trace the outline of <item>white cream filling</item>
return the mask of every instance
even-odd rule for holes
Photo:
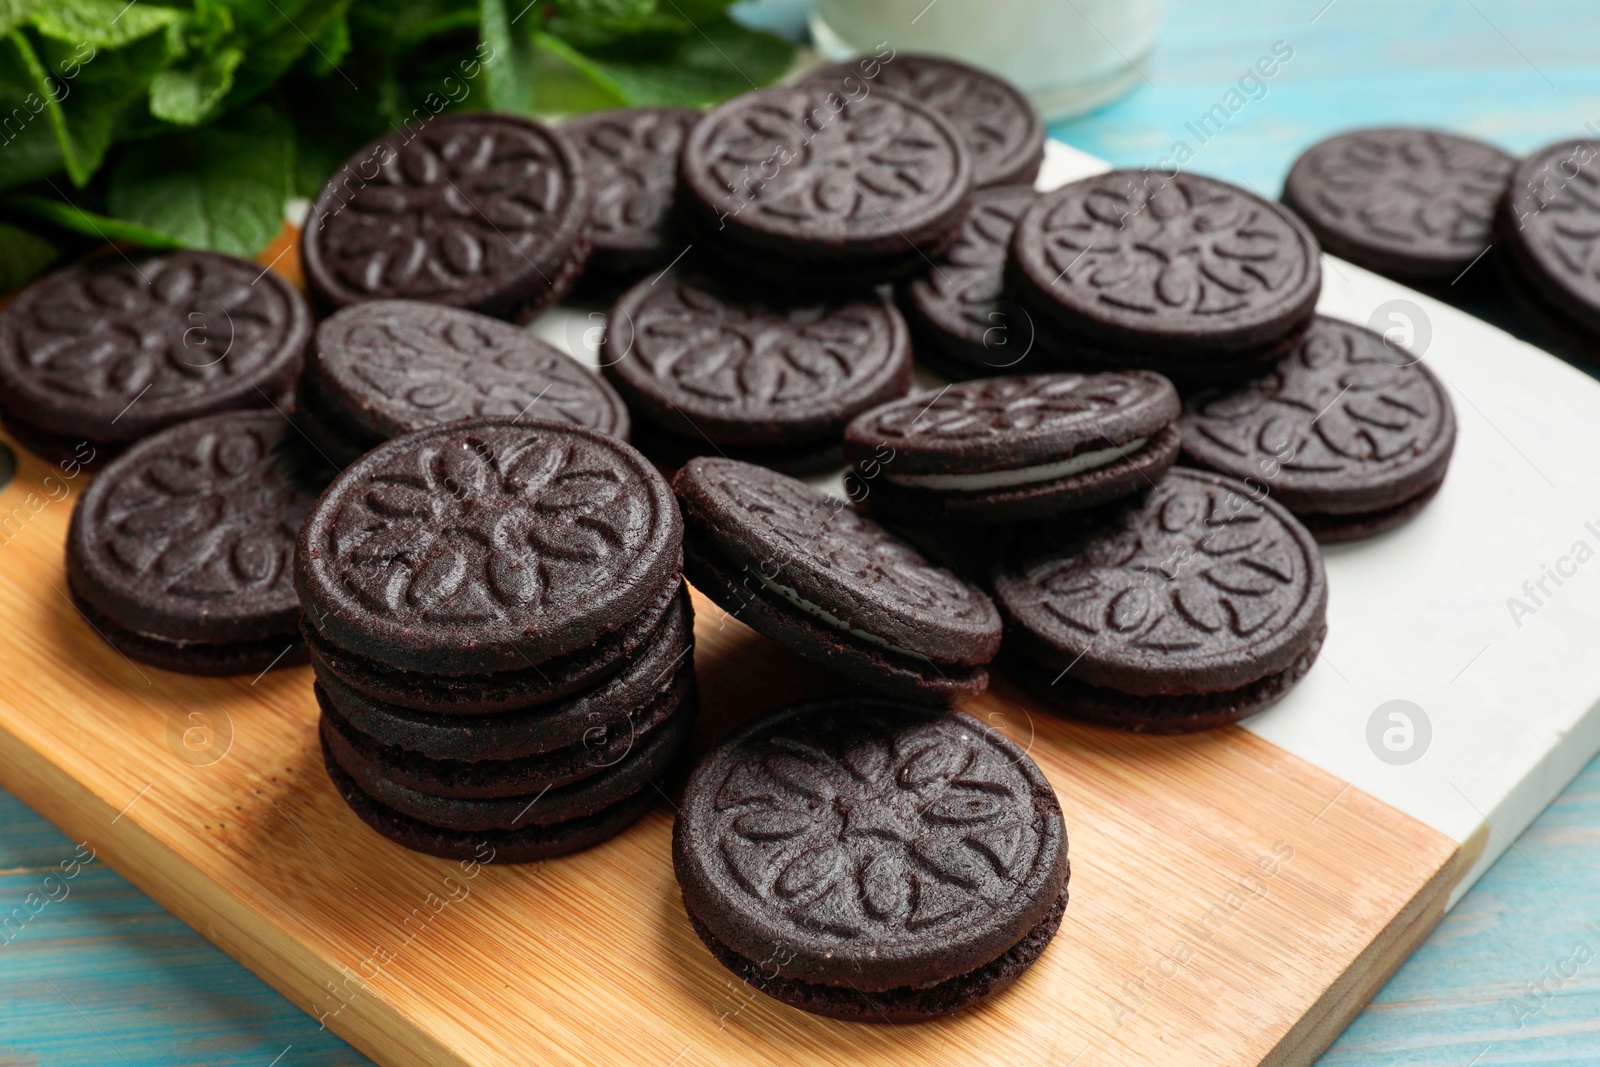
[[[794,588],[774,581],[758,574],[764,586],[783,597],[799,609],[826,622],[831,626],[880,648],[932,664],[932,660],[927,655],[894,644],[881,636],[859,629],[820,606],[802,597]]]
[[[1107,466],[1132,454],[1144,446],[1149,438],[1140,437],[1124,445],[1089,451],[1056,462],[1025,467],[967,474],[898,474],[885,469],[884,477],[892,483],[939,490],[974,491],[1003,488],[1055,480]]]

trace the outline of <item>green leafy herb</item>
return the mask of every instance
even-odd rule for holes
[[[276,109],[256,106],[202,130],[168,135],[137,143],[121,156],[111,172],[106,201],[110,213],[191,246],[208,248],[246,257],[254,255],[282,230],[284,204],[293,193],[294,147],[290,124]],[[173,167],[173,160],[185,160],[185,166]]]
[[[27,230],[8,224],[0,223],[0,289],[10,289],[26,282],[52,264],[57,254],[55,247],[43,238]]]

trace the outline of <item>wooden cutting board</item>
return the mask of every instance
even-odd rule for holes
[[[1524,632],[1507,633],[1500,603],[1543,547],[1504,543],[1546,528],[1559,543],[1588,503],[1569,499],[1589,460],[1572,447],[1600,417],[1600,387],[1473,320],[1409,293],[1432,316],[1436,342],[1466,353],[1446,366],[1470,396],[1451,482],[1425,515],[1399,534],[1329,555],[1331,633],[1323,661],[1280,708],[1241,727],[1181,738],[1138,737],[1071,724],[1039,709],[1003,682],[965,710],[1027,747],[1060,794],[1070,836],[1073,899],[1056,942],[1013,990],[951,1020],[893,1028],[828,1022],[776,1004],[733,980],[698,943],[684,916],[670,865],[671,798],[617,839],[577,856],[517,868],[475,867],[411,854],[370,832],[336,797],[322,770],[307,669],[250,679],[196,680],[133,664],[102,643],[66,599],[61,545],[81,481],[20,452],[16,476],[0,493],[0,651],[10,683],[0,689],[0,782],[334,1031],[383,1064],[761,1064],[1309,1064],[1440,917],[1450,900],[1596,748],[1600,671],[1571,653],[1600,627],[1600,585],[1593,574],[1573,579]],[[700,744],[755,713],[831,686],[817,672],[697,598],[697,667],[704,697]],[[1400,771],[1369,753],[1363,732],[1375,696],[1419,696],[1434,713],[1434,755]],[[1329,308],[1354,319],[1402,289],[1331,262]],[[1055,183],[1095,165],[1054,145],[1045,181]],[[1450,691],[1478,640],[1478,626],[1489,636],[1469,684]],[[1566,492],[1529,495],[1524,459]],[[556,317],[539,328],[570,341],[584,326]],[[1514,370],[1490,388],[1498,357]],[[294,276],[292,252],[276,266]]]

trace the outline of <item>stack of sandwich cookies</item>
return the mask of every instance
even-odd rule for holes
[[[1445,479],[1457,431],[1453,406],[1445,386],[1418,358],[1369,329],[1319,316],[1302,342],[1270,372],[1237,387],[1200,393],[1188,399],[1181,423],[1184,462],[1232,476],[1264,491],[1290,511],[1322,542],[1346,541],[1376,534],[1407,521],[1431,500]]]
[[[1285,182],[1282,201],[1308,225],[1325,251],[1387,276],[1421,284],[1454,284],[1491,246],[1494,213],[1517,159],[1482,141],[1432,130],[1403,128],[1378,128],[1347,132],[1315,144],[1296,160]]]
[[[311,315],[302,297],[280,277],[246,261],[214,253],[183,251],[129,258],[114,253],[50,274],[21,291],[0,316],[0,421],[24,446],[51,460],[103,461],[142,437],[192,418],[230,409],[288,407],[293,383],[300,372],[311,333]]]
[[[725,455],[796,473],[828,469],[839,465],[839,438],[851,418],[872,406],[907,394],[913,378],[912,350],[906,324],[890,300],[869,291],[855,296],[788,299],[758,296],[748,288],[676,271],[637,283],[612,308],[601,354],[605,373],[633,410],[636,443],[664,466],[674,469],[695,455]]]
[[[1267,368],[1285,355],[1310,323],[1321,286],[1319,249],[1304,225],[1280,205],[1223,182],[1186,173],[1169,178],[1151,172],[1112,171],[1047,192],[1022,214],[1013,233],[1005,270],[1007,290],[1081,369],[1155,369],[1183,387],[1242,379]]]
[[[726,459],[698,458],[685,465],[673,481],[686,524],[685,569],[691,583],[733,617],[794,651],[872,690],[950,705],[980,694],[988,686],[985,666],[999,650],[1002,625],[994,605],[981,590],[926,560],[914,547],[846,504],[797,480],[762,467]]]
[[[887,88],[934,109],[956,128],[973,157],[973,185],[979,189],[1005,185],[1032,185],[1043,161],[1045,133],[1043,120],[1028,98],[1014,85],[985,71],[942,57],[902,53],[885,60],[872,57],[824,68],[806,79],[808,84],[824,84],[845,101]]]
[[[486,845],[500,861],[530,860],[588,846],[637,820],[657,794],[654,786],[684,751],[694,711],[692,620],[681,576],[682,525],[668,487],[645,458],[611,436],[568,424],[489,418],[428,428],[390,440],[348,467],[322,496],[303,527],[294,570],[323,713],[322,741],[331,779],[357,814],[381,833],[411,848],[449,857],[482,857]]]
[[[930,106],[883,88],[846,99],[823,83],[810,83],[748,92],[710,111],[691,132],[680,161],[679,211],[697,242],[736,274],[783,285],[820,289],[861,289],[920,272],[957,236],[973,195],[973,160],[963,136]]]
[[[992,589],[1007,621],[1007,670],[1047,704],[1074,718],[1135,731],[1182,732],[1221,726],[1265,709],[1287,694],[1312,667],[1326,634],[1327,585],[1320,552],[1311,534],[1280,504],[1225,476],[1175,467],[1141,497],[1011,532],[995,566]]]
[[[591,209],[592,250],[580,284],[584,293],[597,293],[667,267],[687,246],[674,220],[673,209],[679,158],[687,134],[700,117],[700,112],[689,108],[656,107],[599,111],[570,120],[560,130],[579,150],[595,192]]]
[[[325,312],[370,299],[424,299],[523,323],[568,293],[584,267],[590,247],[592,189],[577,151],[560,132],[520,116],[474,112],[435,117],[376,139],[350,158],[313,200],[302,237],[301,257],[309,291]]]
[[[756,990],[803,1011],[859,1022],[913,1022],[949,1014],[1005,990],[1040,957],[1058,930],[1068,899],[1067,841],[1057,797],[1036,765],[1015,744],[960,712],[860,697],[781,708],[742,727],[701,760],[687,784],[673,832],[674,866],[690,925],[718,961]]]
[[[295,543],[301,520],[332,474],[283,417],[273,412],[232,412],[192,420],[144,439],[113,461],[76,500],[69,528],[66,553],[68,593],[100,638],[131,659],[173,671],[205,675],[250,675],[306,662],[306,648],[297,630],[298,605],[291,580]]]
[[[410,300],[385,300],[360,303],[340,310],[318,325],[311,357],[297,391],[297,418],[306,434],[333,462],[343,465],[391,437],[425,427],[463,419],[503,416],[532,420],[565,421],[627,440],[630,425],[625,404],[599,376],[525,330],[473,312]]]
[[[988,523],[1032,519],[1089,507],[1151,487],[1178,457],[1180,398],[1169,380],[1148,371],[1127,371],[1085,375],[1065,374],[1007,376],[952,384],[931,397],[910,397],[875,408],[854,420],[846,430],[844,447],[859,501],[881,519],[911,523]]]
[[[1040,197],[1030,186],[1000,186],[979,190],[958,238],[946,250],[943,257],[923,274],[897,286],[896,299],[912,331],[918,356],[952,378],[965,378],[980,374],[1005,374],[1038,369],[1041,363],[1058,362],[1065,357],[1050,331],[1041,331],[1030,313],[1005,295],[1003,277],[1007,252],[1017,218]]]

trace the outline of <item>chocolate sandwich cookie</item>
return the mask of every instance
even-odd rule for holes
[[[843,449],[857,490],[852,495],[882,520],[914,523],[988,523],[1038,518],[1092,506],[1151,487],[1178,457],[1180,399],[1170,381],[1149,371],[1010,376],[953,384],[930,397],[911,397],[875,408],[854,420],[846,430]]]
[[[688,682],[674,692],[676,699],[653,706],[653,717],[640,719],[631,730],[618,731],[551,752],[526,757],[477,761],[437,760],[379,744],[358,731],[340,717],[323,690],[318,693],[325,739],[341,766],[369,795],[405,814],[454,829],[496,828],[454,824],[445,813],[453,809],[463,815],[476,809],[482,814],[504,809],[505,805],[448,804],[435,809],[440,818],[405,797],[407,792],[439,801],[482,801],[521,797],[524,803],[543,790],[583,799],[592,809],[618,801],[662,775],[687,744],[693,717],[692,670]],[[533,822],[555,821],[576,813],[545,810]]]
[[[309,630],[325,643],[363,660],[391,668],[451,677],[524,670],[590,648],[635,622],[646,607],[669,600],[678,588],[682,525],[669,488],[644,457],[617,439],[583,427],[494,417],[434,427],[392,439],[345,469],[320,498],[301,529],[294,580]]]
[[[1514,171],[1497,209],[1496,234],[1506,251],[1508,272],[1517,282],[1517,296],[1540,318],[1552,319],[1557,331],[1575,333],[1594,342],[1600,339],[1600,282],[1586,238],[1600,228],[1600,140],[1573,140],[1550,145],[1529,155]]]
[[[471,761],[518,758],[583,744],[600,749],[613,744],[616,736],[631,736],[637,727],[680,699],[683,689],[692,682],[693,616],[687,592],[682,592],[657,633],[613,675],[580,692],[561,699],[484,714],[453,714],[421,711],[378,700],[348,684],[314,660],[319,696],[355,729],[383,745],[433,759]]]
[[[1043,160],[1045,132],[1043,120],[1030,101],[1014,85],[990,73],[950,59],[928,55],[900,53],[885,61],[872,57],[822,68],[805,81],[826,85],[844,100],[860,99],[882,89],[892,90],[925,104],[950,121],[962,137],[973,158],[973,182],[975,187],[1034,183]]]
[[[590,243],[592,189],[577,150],[558,132],[528,118],[475,111],[435,117],[377,139],[352,156],[329,181],[311,205],[302,238],[301,255],[308,288],[326,311],[366,300],[392,298],[427,300],[523,322],[567,293],[584,266]]]
[[[522,329],[474,312],[415,301],[384,301],[360,303],[340,310],[317,326],[312,357],[300,385],[301,415],[312,439],[355,454],[330,457],[344,464],[393,436],[434,425],[466,419],[500,416],[571,423],[627,440],[629,423],[626,406],[606,383],[583,365]]]
[[[897,286],[896,297],[914,336],[917,354],[953,377],[964,378],[979,374],[1017,373],[1023,367],[1031,369],[1063,358],[1052,335],[1039,329],[1031,314],[1004,294],[1003,275],[1007,251],[1016,220],[1040,196],[1031,186],[1003,186],[979,190],[960,234],[937,263],[923,274]]]
[[[81,443],[101,461],[140,438],[186,420],[224,410],[282,405],[301,369],[311,332],[310,312],[301,296],[280,277],[249,262],[214,253],[184,250],[134,258],[112,253],[53,273],[25,288],[0,315],[0,417],[24,445],[53,460],[73,456]]]
[[[1482,141],[1432,130],[1408,128],[1379,128],[1350,131],[1314,144],[1294,162],[1284,186],[1282,201],[1308,225],[1325,251],[1382,274],[1413,282],[1452,282],[1489,248],[1495,208],[1517,163],[1514,157]]]
[[[909,544],[835,498],[769,469],[727,459],[698,458],[685,465],[673,482],[686,522],[685,573],[698,589],[734,617],[789,648],[857,682],[888,693],[953,704],[981,693],[988,686],[985,666],[1000,648],[1000,618],[985,593],[926,560]]]
[[[1326,634],[1327,588],[1321,554],[1311,534],[1270,496],[1254,499],[1245,484],[1210,472],[1173,468],[1144,496],[1010,533],[992,577],[995,597],[1007,619],[1008,671],[1048,704],[1074,718],[1135,731],[1184,732],[1230,724],[1279,700],[1311,669]]]
[[[839,436],[852,417],[879,403],[905,395],[912,382],[912,352],[906,324],[889,299],[873,293],[849,297],[794,299],[758,295],[746,288],[675,272],[634,285],[611,310],[602,352],[605,373],[636,414],[640,447],[672,468],[698,454],[728,454],[774,466],[804,469],[829,459],[837,466]]]
[[[671,106],[600,111],[575,118],[559,127],[581,154],[595,191],[591,211],[593,247],[581,282],[585,290],[625,284],[640,275],[667,267],[689,243],[678,232],[672,213],[680,152],[689,132],[702,115],[696,110]]]
[[[291,578],[295,539],[302,519],[331,474],[282,416],[272,412],[232,412],[189,421],[141,441],[107,466],[76,501],[69,528],[66,559],[69,592],[99,636],[130,658],[170,670],[203,675],[252,674],[305,662],[306,650],[297,629],[298,607]]]
[[[868,287],[919,271],[954,239],[971,202],[972,154],[961,134],[931,107],[886,89],[846,102],[825,84],[760,89],[737,97],[708,113],[690,134],[680,161],[680,212],[698,236],[694,239],[738,272],[786,284],[835,289]]]
[[[1431,499],[1444,479],[1452,455],[1456,429],[1453,405],[1443,384],[1424,365],[1371,330],[1318,315],[1305,340],[1269,373],[1236,388],[1203,392],[1189,398],[1181,422],[1184,461],[1237,478],[1270,494],[1323,542],[1343,541],[1371,535],[1406,521]]]
[[[594,846],[620,833],[644,816],[661,794],[654,783],[612,804],[544,825],[526,817],[511,829],[461,830],[437,825],[404,814],[366,794],[340,766],[323,737],[324,766],[334,786],[351,810],[373,830],[406,848],[438,857],[484,863],[521,863],[556,857]],[[527,810],[530,817],[537,804]]]
[[[1017,221],[1006,266],[1006,283],[1014,298],[1055,331],[1077,366],[1099,369],[1150,369],[1164,374],[1182,386],[1212,384],[1245,378],[1277,361],[1308,326],[1321,286],[1319,246],[1303,225],[1283,207],[1224,182],[1185,173],[1168,178],[1156,173],[1122,170],[1091,177],[1042,195]]]
[[[1068,898],[1067,840],[1057,796],[1037,766],[1018,746],[960,712],[870,698],[848,698],[790,705],[744,725],[704,757],[688,780],[673,831],[673,864],[690,924],[715,957],[753,988],[803,1011],[861,1022],[910,1022],[947,1014],[1002,991],[1038,959],[1058,930]]]

